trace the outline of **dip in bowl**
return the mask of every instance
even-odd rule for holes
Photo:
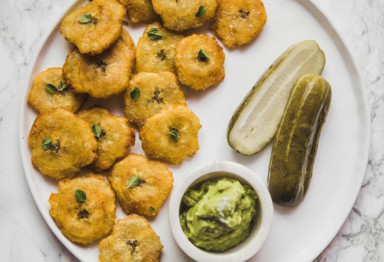
[[[196,168],[187,174],[185,178],[176,185],[170,199],[169,218],[170,226],[174,239],[182,250],[193,259],[199,261],[221,262],[230,261],[245,261],[254,255],[260,248],[267,238],[272,224],[273,214],[273,206],[271,198],[267,189],[254,172],[237,163],[225,161],[214,161]]]

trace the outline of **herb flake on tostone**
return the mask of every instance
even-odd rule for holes
[[[148,30],[147,34],[150,39],[153,40],[157,40],[161,39],[163,35],[162,35],[161,31],[156,28],[150,28],[152,29]]]
[[[46,150],[50,149],[52,147],[52,143],[51,139],[47,138],[43,140],[42,141],[42,148]]]
[[[137,240],[128,240],[126,243],[126,244],[131,246],[132,247],[131,252],[132,255],[135,251],[136,247],[140,245]]]
[[[133,91],[131,91],[130,96],[133,101],[137,100],[140,96],[140,91],[138,87],[134,87]]]
[[[93,132],[96,139],[99,140],[105,135],[105,133],[101,127],[99,125],[95,124],[92,127],[92,132]]]
[[[54,94],[58,92],[58,91],[57,87],[52,84],[47,84],[45,87],[45,88],[50,94]]]
[[[201,61],[205,62],[210,60],[210,58],[206,52],[202,49],[198,52],[198,59]]]
[[[129,179],[128,186],[127,188],[133,188],[140,185],[141,183],[140,177],[141,176],[138,175],[134,176]]]
[[[171,137],[174,142],[178,142],[178,138],[179,134],[177,129],[175,128],[171,128],[169,132],[170,137]]]
[[[82,24],[86,24],[91,22],[92,20],[92,15],[90,14],[85,14],[81,15],[78,19],[78,22]]]
[[[202,17],[206,12],[206,8],[204,6],[200,6],[196,14],[194,15],[197,17]]]
[[[75,195],[78,202],[83,203],[81,202],[86,202],[86,193],[84,191],[80,190],[76,190]]]
[[[152,213],[155,209],[153,208],[155,207],[150,206],[149,209]]]

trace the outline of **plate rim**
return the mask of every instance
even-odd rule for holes
[[[354,73],[355,77],[358,81],[356,85],[359,93],[362,97],[358,100],[365,112],[359,112],[359,116],[365,124],[361,131],[365,139],[363,149],[360,154],[365,162],[361,161],[360,169],[358,173],[361,173],[358,187],[353,188],[355,197],[351,200],[351,204],[347,207],[344,216],[337,225],[338,230],[322,241],[323,245],[311,252],[313,255],[306,258],[313,260],[317,258],[333,240],[345,223],[358,197],[368,164],[371,135],[371,129],[370,112],[368,104],[368,99],[367,90],[363,81],[355,60],[349,48],[345,43],[335,23],[333,23],[332,19],[325,15],[321,8],[311,0],[294,0],[307,10],[326,31],[333,30],[332,40],[338,48],[343,50],[341,57],[349,62],[347,68],[349,72]],[[37,198],[37,189],[33,183],[31,174],[27,163],[31,159],[27,159],[26,152],[24,152],[24,146],[26,142],[28,146],[28,137],[24,137],[25,125],[24,120],[25,110],[28,105],[27,100],[29,86],[36,63],[41,54],[43,48],[61,22],[63,17],[74,9],[78,5],[82,4],[85,1],[69,0],[64,6],[57,16],[58,20],[46,31],[40,39],[30,61],[30,63],[26,70],[28,76],[23,80],[21,89],[22,93],[19,108],[18,124],[19,148],[20,155],[25,176],[34,201],[39,211],[45,222],[58,240],[64,245],[66,249],[74,255],[77,259],[81,259],[82,255],[72,248],[73,243],[64,237],[44,207]],[[318,20],[320,16],[322,21]]]

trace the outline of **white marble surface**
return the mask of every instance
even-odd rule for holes
[[[36,50],[39,41],[66,3],[59,0],[0,0],[0,7],[0,164],[0,261],[77,261],[74,257],[66,250],[50,231],[39,212],[33,200],[23,173],[18,146],[18,114],[22,85],[32,55]],[[346,261],[384,261],[384,164],[384,90],[384,0],[313,0],[331,20],[351,50],[360,70],[368,95],[372,125],[369,161],[364,180],[356,202],[347,220],[335,238],[316,261]]]

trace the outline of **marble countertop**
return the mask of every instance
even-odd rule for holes
[[[18,148],[18,114],[21,95],[20,90],[32,56],[36,50],[39,41],[66,3],[59,0],[1,0],[0,5],[0,69],[1,74],[0,85],[0,197],[0,261],[76,261],[69,251],[60,243],[47,226],[35,205],[24,175]],[[350,49],[356,61],[365,85],[371,114],[371,138],[369,159],[362,186],[354,206],[348,218],[334,239],[316,260],[321,262],[330,261],[348,262],[353,261],[384,261],[384,176],[383,172],[384,144],[384,0],[313,0],[333,23]]]

